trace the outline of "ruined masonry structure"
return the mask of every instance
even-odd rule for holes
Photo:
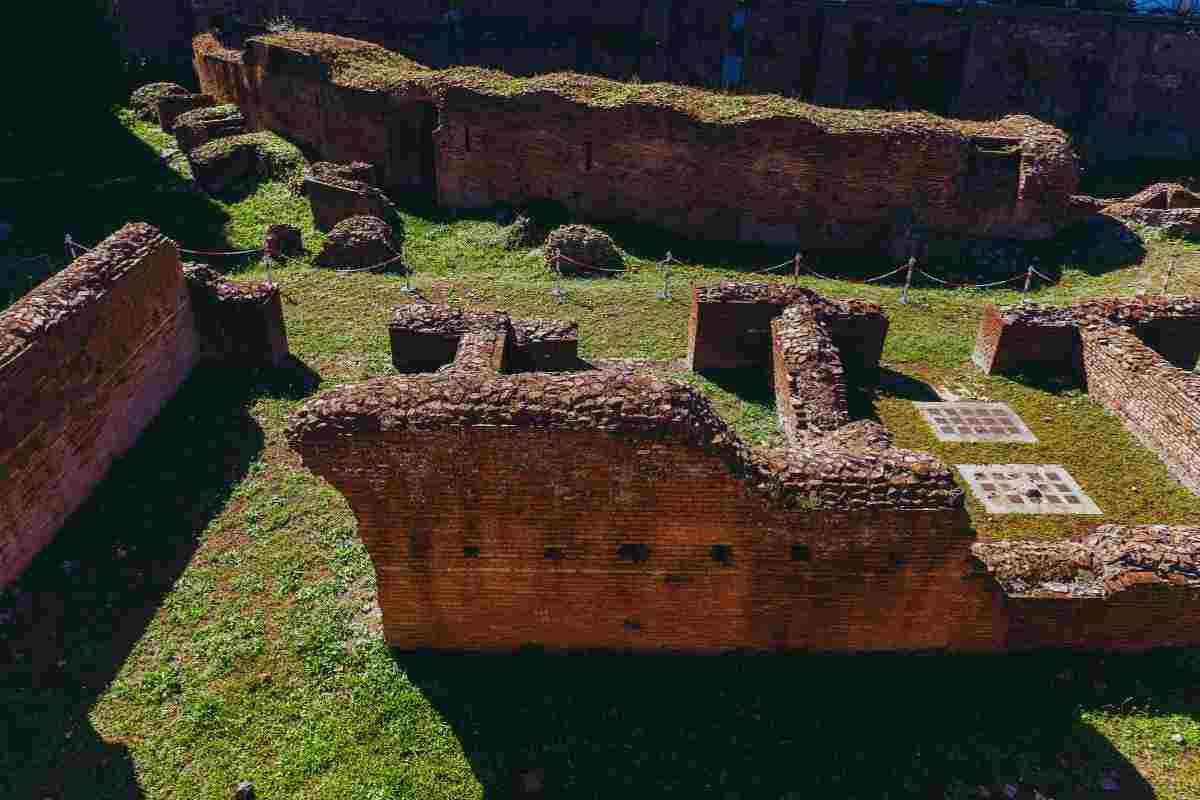
[[[789,445],[765,450],[746,446],[695,389],[631,364],[593,368],[577,358],[575,327],[424,303],[398,308],[390,325],[394,364],[411,374],[335,388],[306,403],[291,419],[287,436],[305,463],[347,497],[376,570],[385,636],[394,647],[499,650],[525,646],[715,652],[738,648],[849,651],[939,649],[986,651],[1064,646],[1127,649],[1200,642],[1200,535],[1192,529],[1102,527],[1079,544],[976,543],[950,470],[928,454],[896,448],[881,425],[850,421],[844,398],[847,380],[872,380],[886,331],[886,318],[870,303],[829,300],[803,288],[743,284],[694,287],[689,359],[700,370],[726,365],[740,352],[731,341],[754,336],[749,361],[777,365],[776,390]],[[555,354],[539,360],[525,353],[537,338],[519,333],[532,328]]]
[[[828,109],[781,97],[724,95],[676,86],[629,84],[568,73],[523,79],[467,66],[435,71],[368,42],[321,34],[298,33],[255,36],[234,50],[207,34],[196,37],[194,65],[204,93],[240,107],[249,129],[274,131],[334,162],[363,161],[378,167],[379,186],[392,193],[419,193],[449,208],[474,208],[548,200],[560,201],[581,219],[648,222],[694,238],[804,244],[809,249],[891,251],[907,240],[914,226],[957,235],[1041,240],[1091,210],[1071,198],[1078,185],[1078,163],[1065,133],[1032,117],[1015,116],[992,122],[951,121],[927,114]]]
[[[973,360],[987,373],[1033,372],[1074,378],[1085,384],[1090,395],[1121,419],[1127,429],[1161,458],[1174,477],[1193,492],[1200,493],[1200,377],[1194,371],[1200,356],[1200,300],[1179,297],[1133,300],[1096,300],[1064,308],[1024,305],[1002,309],[991,306],[984,311]]]
[[[0,587],[14,579],[55,534],[103,478],[114,459],[130,448],[200,360],[243,366],[278,363],[288,353],[278,289],[271,284],[228,285],[203,267],[184,272],[176,244],[148,224],[131,222],[0,314],[0,397],[4,398],[0,422]]]
[[[920,109],[958,118],[994,118],[1013,113],[1031,114],[1069,131],[1094,160],[1115,160],[1132,156],[1185,159],[1200,156],[1200,112],[1194,75],[1200,60],[1200,40],[1185,19],[1124,15],[1122,2],[1085,0],[1075,8],[1040,8],[1035,5],[835,3],[806,0],[764,0],[743,4],[728,0],[617,0],[600,4],[514,0],[501,4],[479,0],[393,2],[382,0],[193,0],[189,3],[163,3],[158,0],[121,0],[119,7],[128,46],[148,55],[186,63],[188,35],[218,24],[235,33],[260,33],[270,19],[287,15],[304,28],[368,39],[436,67],[468,63],[525,76],[570,70],[616,78],[704,86],[734,85],[745,91],[782,94],[825,106]]]

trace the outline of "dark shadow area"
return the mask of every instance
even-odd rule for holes
[[[733,394],[746,403],[774,408],[776,402],[773,379],[773,371],[768,361],[767,365],[725,369],[716,369],[702,370],[697,373],[723,390]]]
[[[0,702],[5,710],[0,725],[0,796],[15,798],[142,798],[131,756],[125,747],[104,742],[87,717],[116,674],[198,547],[197,537],[221,509],[264,446],[263,431],[246,409],[255,397],[301,397],[311,392],[319,378],[304,363],[294,359],[280,369],[241,372],[213,367],[199,367],[126,455],[115,462],[105,480],[19,579],[0,594]]]
[[[1200,166],[1193,160],[1147,159],[1129,159],[1124,161],[1108,162],[1088,166],[1084,168],[1079,187],[1079,193],[1101,198],[1126,198],[1155,183],[1166,182],[1179,183],[1194,191],[1200,188]]]
[[[1200,714],[1200,655],[1195,651],[1161,651],[1152,654],[1102,657],[1059,653],[1003,656],[742,654],[720,656],[520,653],[504,654],[394,653],[397,662],[455,732],[488,798],[661,796],[742,798],[883,797],[1151,798],[1152,788],[1108,741],[1080,719],[1080,711],[1132,705],[1165,713]]]
[[[0,220],[13,225],[9,239],[0,245],[0,255],[49,254],[58,270],[67,263],[63,237],[69,233],[77,243],[91,247],[130,221],[147,221],[188,247],[230,249],[223,232],[228,216],[219,204],[169,167],[160,154],[129,132],[112,113],[104,112],[73,121],[72,128],[78,133],[86,130],[86,146],[77,142],[67,153],[41,152],[30,154],[55,170],[53,176],[23,181],[8,187],[19,201],[0,207]]]

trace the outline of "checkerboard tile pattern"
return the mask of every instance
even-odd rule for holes
[[[1085,494],[1077,483],[1061,465],[1045,464],[1038,465],[1014,464],[972,465],[958,465],[959,472],[969,485],[972,492],[984,505],[988,513],[1005,514],[1075,514],[1098,515],[1102,512],[1092,499]]]
[[[962,442],[1012,442],[1037,443],[1037,438],[1010,407],[1003,403],[955,402],[914,402],[915,406],[933,430],[939,441]]]

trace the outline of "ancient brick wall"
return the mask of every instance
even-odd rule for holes
[[[1036,239],[1051,236],[1077,180],[1065,140],[1059,140],[1064,155],[1039,153],[1042,132],[1032,120],[1009,121],[998,156],[991,145],[947,124],[896,117],[858,118],[846,111],[848,129],[811,121],[771,116],[725,124],[695,118],[664,103],[591,104],[533,86],[526,92],[506,96],[449,85],[439,93],[439,126],[434,133],[439,204],[472,209],[500,203],[519,205],[542,198],[557,200],[585,219],[645,222],[698,238],[791,244],[802,241],[809,249],[883,249],[910,218],[932,229],[972,235]],[[991,163],[999,159],[1007,166],[1006,179],[997,183]]]
[[[1089,394],[1121,419],[1127,429],[1160,457],[1174,477],[1193,492],[1200,493],[1200,376],[1178,368],[1140,341],[1132,330],[1114,325],[1081,328],[1082,351]]]
[[[199,357],[231,366],[246,367],[280,365],[289,354],[280,290],[277,285],[267,282],[232,283],[224,281],[218,273],[206,267],[193,265],[185,268],[184,273],[198,333]]]
[[[1192,158],[1200,151],[1194,74],[1200,61],[1200,40],[1169,18],[1001,6],[931,7],[762,0],[745,9],[731,0],[678,0],[650,3],[621,2],[588,9],[572,4],[464,2],[451,11],[441,4],[333,3],[287,0],[268,5],[246,0],[195,0],[193,15],[177,9],[178,22],[161,17],[172,5],[145,9],[123,2],[139,31],[166,30],[169,35],[147,45],[182,51],[177,29],[206,30],[217,16],[238,35],[264,33],[266,20],[277,15],[291,16],[307,29],[353,36],[391,47],[434,67],[471,63],[525,76],[569,69],[625,80],[631,77],[714,88],[730,82],[754,92],[775,92],[833,106],[928,110],[950,116],[984,119],[1025,112],[1073,133],[1091,160],[1146,157]]]
[[[303,34],[250,39],[243,55],[223,48],[209,35],[196,38],[197,67],[206,93],[241,104],[250,127],[272,129],[333,161],[361,160],[381,166],[386,188],[435,190],[438,202],[448,207],[473,208],[550,199],[560,201],[582,218],[648,222],[686,235],[710,239],[804,244],[811,249],[884,249],[914,223],[958,234],[1042,239],[1077,216],[1069,201],[1078,181],[1076,161],[1064,134],[1026,117],[985,124],[850,111],[837,112],[781,101],[733,99],[684,89],[663,95],[579,75],[524,82],[475,70],[371,70],[395,56],[365,43],[343,38]],[[357,55],[365,60],[363,70],[331,70],[330,62]],[[616,104],[601,99],[609,94],[629,98]]]
[[[0,586],[14,578],[52,537],[106,473],[113,460],[129,448],[188,374],[197,356],[196,330],[175,244],[147,224],[129,224],[0,314],[0,397],[4,397],[0,433]]]
[[[997,618],[1005,626],[1001,637],[1007,650],[1061,648],[1095,650],[1138,650],[1153,646],[1194,646],[1200,634],[1200,529],[1150,525],[1129,527],[1108,525],[1099,527],[1078,540],[979,543],[973,547],[979,571],[995,580],[1003,597],[1004,614]]]
[[[514,367],[508,340],[517,324],[502,314],[415,303],[396,310],[391,327],[420,357],[422,341],[457,345],[453,360],[432,375],[381,379],[335,389],[308,402],[290,421],[287,437],[305,463],[346,495],[376,569],[386,640],[401,648],[507,650],[527,646],[712,652],[739,648],[853,651],[942,648],[975,651],[1053,647],[1128,649],[1200,643],[1200,530],[1101,527],[1081,541],[976,544],[948,469],[927,454],[895,448],[887,431],[875,422],[847,422],[840,355],[876,354],[877,307],[856,301],[831,301],[798,286],[723,284],[693,290],[699,307],[785,310],[770,323],[787,448],[756,450],[739,441],[704,398],[682,382],[663,380],[627,364],[562,373],[502,374]],[[1191,311],[1187,303],[1148,309],[1094,305],[1118,320],[1160,321]],[[563,325],[542,321],[533,326],[555,336]],[[399,365],[411,357],[393,351]]]
[[[748,454],[700,397],[682,384],[593,369],[575,374],[481,377],[477,372],[377,381],[321,396],[297,416],[289,435],[307,464],[347,496],[376,567],[388,642],[403,647],[506,649],[527,645],[713,651],[740,647],[851,650],[930,648],[965,642],[986,648],[993,624],[978,624],[993,600],[965,579],[970,538],[958,491],[943,468],[906,451],[854,456],[839,450],[773,453],[777,467]],[[852,476],[863,470],[888,476],[860,483]]]
[[[1184,486],[1200,494],[1200,378],[1193,372],[1200,354],[1200,301],[1193,298],[1156,297],[1137,300],[1096,300],[1060,308],[1029,304],[1004,309],[986,308],[977,339],[974,360],[986,372],[1025,372],[1072,377],[1085,381],[1090,395],[1121,419],[1127,429],[1155,453]]]

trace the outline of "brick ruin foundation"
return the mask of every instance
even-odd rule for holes
[[[346,496],[376,569],[385,636],[394,647],[499,650],[522,647],[713,651],[739,649],[997,651],[1053,647],[1131,649],[1200,642],[1200,533],[1191,529],[1102,527],[1078,542],[978,544],[950,470],[928,454],[897,448],[882,425],[851,420],[845,404],[846,380],[871,380],[886,333],[886,317],[871,303],[829,300],[803,288],[723,283],[694,289],[689,358],[696,368],[772,363],[786,447],[756,450],[741,441],[697,390],[629,362],[593,368],[577,359],[574,327],[421,303],[397,309],[390,325],[394,364],[412,374],[335,388],[309,401],[292,417],[287,436],[306,464]],[[522,354],[530,327],[547,332],[559,355],[541,361]],[[747,352],[732,344],[744,335],[755,339]],[[563,371],[532,371],[547,362]]]
[[[227,284],[205,268],[183,270],[176,244],[147,223],[130,223],[0,313],[0,394],[4,399],[0,433],[0,587],[14,579],[57,532],[105,475],[114,459],[129,449],[200,360],[243,366],[277,363],[287,350],[278,289],[270,284]]]
[[[252,37],[243,50],[226,47],[209,34],[196,37],[194,65],[204,93],[240,107],[249,129],[274,131],[332,162],[362,161],[376,166],[381,187],[390,192],[416,192],[449,208],[478,208],[554,199],[582,219],[647,222],[693,238],[803,244],[810,249],[890,251],[908,240],[914,227],[954,235],[1042,240],[1086,212],[1072,198],[1078,183],[1078,164],[1064,132],[1025,115],[985,123],[949,120],[925,114],[825,109],[777,97],[729,96],[680,87],[646,87],[567,73],[526,79],[465,67],[434,71],[370,43],[323,34],[297,33]]]
[[[1090,395],[1118,417],[1129,431],[1160,457],[1173,476],[1191,491],[1200,493],[1200,376],[1193,372],[1200,357],[1200,300],[1180,297],[1090,301],[1061,309],[1030,304],[1007,308],[988,307],[984,312],[973,358],[984,373],[1037,373],[1070,378],[1084,383]]]
[[[272,18],[286,15],[306,29],[368,39],[433,66],[476,65],[527,76],[570,70],[624,80],[636,74],[640,80],[781,94],[825,106],[892,109],[923,109],[958,118],[994,118],[1013,113],[1031,114],[1069,131],[1092,159],[1112,161],[1132,157],[1190,159],[1200,155],[1195,81],[1190,78],[1200,60],[1200,43],[1187,16],[1126,14],[1124,2],[1093,0],[1051,9],[1029,4],[900,4],[812,2],[796,0],[683,0],[589,4],[532,0],[393,3],[382,0],[195,0],[182,4],[164,4],[158,0],[120,0],[127,46],[145,54],[187,63],[189,33],[218,25],[235,34],[260,33]]]

